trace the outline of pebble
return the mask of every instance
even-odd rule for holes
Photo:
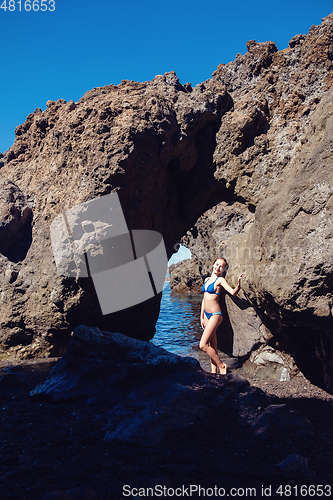
[[[293,474],[300,475],[307,478],[315,478],[315,473],[309,469],[308,459],[296,453],[292,453],[294,454],[288,456],[285,460],[278,464],[278,467],[285,473],[289,474],[289,475]]]

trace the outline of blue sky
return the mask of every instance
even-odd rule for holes
[[[174,253],[169,260],[168,264],[169,266],[174,263],[179,262],[179,261],[191,258],[191,251],[182,245],[180,245],[177,252]]]
[[[55,11],[24,11],[24,0],[19,11],[19,2],[15,1],[15,11],[0,9],[1,36],[0,125],[0,150],[3,154],[13,143],[15,127],[25,121],[26,117],[38,107],[44,110],[49,99],[79,100],[85,92],[94,87],[120,83],[122,79],[141,81],[152,80],[155,75],[174,70],[182,83],[191,82],[193,86],[209,78],[220,63],[233,61],[237,53],[246,53],[246,41],[254,39],[258,42],[273,40],[280,49],[286,48],[290,39],[296,34],[307,33],[312,24],[320,24],[322,19],[333,11],[333,0],[299,1],[247,1],[195,0],[191,2],[180,0],[116,0],[55,0]],[[9,0],[0,0],[1,7],[9,6]],[[43,0],[43,5],[52,8],[51,0]]]

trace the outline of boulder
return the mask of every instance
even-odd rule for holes
[[[284,460],[277,465],[286,475],[298,478],[306,479],[311,480],[315,479],[316,474],[309,469],[308,459],[302,456],[297,453],[292,453],[294,454],[290,455]],[[314,493],[315,489],[310,487],[311,489],[311,493]]]
[[[250,357],[246,361],[242,367],[250,374],[264,378],[271,378],[281,382],[290,380],[291,376],[295,375],[295,370],[293,360],[292,358],[268,345],[264,345],[262,344],[259,349],[252,351]]]
[[[76,328],[63,356],[55,365],[46,380],[31,391],[30,396],[38,404],[45,399],[55,404],[79,400],[96,408],[90,428],[94,436],[99,435],[98,430],[103,430],[104,439],[111,447],[113,442],[150,447],[154,447],[176,429],[184,429],[190,426],[199,431],[205,421],[213,411],[233,412],[243,424],[250,426],[258,437],[263,438],[263,432],[278,435],[282,432],[312,431],[312,424],[301,412],[290,410],[287,404],[271,404],[271,398],[259,388],[251,386],[247,380],[238,373],[231,373],[222,376],[205,372],[194,358],[180,357],[148,342],[129,338],[119,333],[105,332],[98,329],[82,325]]]
[[[75,329],[71,340],[64,355],[52,369],[47,380],[35,388],[31,393],[31,397],[38,401],[45,399],[58,403],[78,399],[85,400],[88,405],[98,405],[100,416],[94,426],[101,426],[105,431],[104,439],[111,442],[115,441],[152,447],[157,445],[169,431],[191,425],[201,425],[207,414],[216,403],[221,404],[227,386],[235,393],[246,393],[250,384],[243,378],[233,374],[222,377],[205,372],[194,358],[178,356],[148,342],[129,338],[119,333],[102,332],[98,329],[81,325]]]
[[[150,343],[130,338],[118,333],[103,332],[97,328],[81,325],[75,329],[64,355],[52,370],[47,381],[33,391],[30,396],[37,397],[44,397],[57,402],[81,398],[90,400],[90,404],[115,397],[115,389],[120,386],[127,387],[122,396],[137,389],[161,374],[165,374],[169,377],[175,372],[183,368],[187,376],[195,374],[200,368],[198,361],[190,357],[182,358]]]

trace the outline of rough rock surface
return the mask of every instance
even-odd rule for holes
[[[13,251],[0,253],[2,305],[0,312],[3,354],[20,357],[62,353],[73,328],[82,322],[109,330],[119,331],[134,337],[149,339],[154,335],[159,309],[159,297],[132,308],[126,314],[122,312],[102,316],[90,279],[74,279],[58,276],[52,254],[50,238],[50,225],[54,218],[66,209],[104,194],[117,191],[129,229],[152,229],[162,233],[170,256],[173,246],[208,205],[207,197],[203,196],[200,203],[182,204],[181,198],[189,199],[192,191],[206,185],[211,194],[222,192],[223,188],[213,178],[212,157],[221,115],[232,106],[230,96],[219,81],[210,80],[192,90],[190,86],[182,86],[174,73],[169,73],[150,82],[140,83],[125,81],[117,87],[112,85],[87,92],[79,102],[49,101],[44,112],[38,109],[16,130],[16,141],[0,162],[2,180],[7,178],[23,192],[33,215],[32,228],[32,239],[25,258],[18,261]],[[17,276],[9,283],[3,278],[9,274]]]
[[[0,179],[0,250],[3,255],[10,253],[14,261],[24,260],[26,252],[24,249],[28,249],[29,243],[31,243],[31,227],[29,223],[31,222],[31,210],[27,204],[24,196],[20,189],[12,182],[2,177]],[[9,282],[15,280],[14,274],[9,271],[6,278]]]
[[[274,43],[247,42],[248,51],[229,64],[219,66],[212,78],[192,89],[189,84],[181,85],[174,73],[158,76],[151,82],[139,83],[124,81],[121,85],[98,88],[86,93],[79,102],[49,101],[44,112],[38,109],[16,130],[16,141],[0,160],[1,178],[13,183],[24,198],[17,210],[22,212],[25,202],[32,212],[31,241],[23,259],[18,260],[12,246],[0,254],[1,276],[1,297],[0,322],[4,354],[18,357],[61,353],[74,326],[84,323],[146,339],[152,338],[158,311],[159,299],[125,315],[101,316],[91,282],[57,277],[50,246],[49,227],[53,219],[64,210],[100,195],[118,191],[129,229],[152,229],[162,233],[170,256],[173,246],[206,210],[222,202],[236,207],[243,224],[238,233],[230,236],[227,223],[228,243],[223,249],[229,255],[231,284],[240,270],[247,270],[243,283],[246,298],[254,307],[261,320],[279,343],[283,340],[304,372],[332,391],[332,316],[331,277],[332,235],[331,226],[332,204],[331,146],[332,136],[332,105],[333,15],[329,15],[320,26],[313,26],[307,35],[296,35],[287,48],[278,52]],[[235,230],[234,217],[229,228]]]
[[[31,396],[39,401],[47,399],[58,403],[82,399],[86,401],[88,406],[108,403],[112,408],[104,415],[100,415],[93,425],[103,425],[106,441],[113,441],[151,447],[158,445],[169,431],[203,423],[212,407],[220,407],[232,401],[233,406],[238,409],[240,419],[257,431],[264,427],[266,432],[276,433],[275,427],[290,427],[294,430],[311,427],[311,423],[304,417],[296,412],[292,412],[284,405],[271,406],[264,392],[251,386],[245,378],[232,373],[227,376],[213,375],[202,370],[198,362],[192,358],[180,357],[144,341],[131,339],[121,334],[103,332],[96,328],[80,326],[74,330],[72,338],[63,357],[56,364],[46,381],[31,391]]]
[[[199,293],[201,289],[202,285],[201,272],[201,267],[198,262],[195,258],[191,258],[171,265],[169,269],[170,275],[170,286],[174,292],[185,293]]]
[[[182,239],[183,244],[191,249],[192,260],[180,262],[177,267],[171,267],[170,287],[173,291],[184,292],[188,291],[195,292],[200,292],[203,281],[211,274],[211,265],[218,256],[224,255],[229,259],[230,250],[234,252],[237,258],[238,247],[233,247],[230,242],[234,236],[239,235],[245,236],[253,225],[255,215],[246,207],[237,201],[230,206],[225,202],[221,202],[201,216],[195,225]],[[240,292],[237,297],[232,297],[226,294],[221,294],[220,303],[224,320],[218,331],[218,340],[219,348],[230,356],[246,357],[251,353],[252,349],[260,343],[265,343],[272,336],[252,306],[251,302],[245,298],[244,293]],[[226,278],[229,279],[227,270]],[[235,282],[230,281],[235,286]]]
[[[294,364],[292,358],[268,345],[263,345],[251,352],[250,356],[246,361],[243,366],[246,371],[258,377],[269,378],[280,381],[286,381],[290,380],[291,376],[295,376],[297,373],[297,369]]]
[[[252,305],[271,335],[260,336],[258,325],[251,333],[246,327],[243,331],[250,350],[267,341],[273,346],[286,351],[312,380],[332,390],[331,374],[332,354],[331,346],[332,318],[332,195],[333,191],[332,158],[332,118],[333,108],[331,82],[332,41],[325,47],[325,41],[332,36],[332,26],[327,32],[324,28],[330,17],[319,27],[312,27],[308,36],[293,37],[287,50],[277,52],[271,41],[264,45],[248,42],[248,53],[244,56],[239,55],[234,63],[219,67],[214,76],[224,82],[233,98],[234,107],[223,116],[214,154],[216,168],[215,177],[232,189],[242,202],[236,205],[232,200],[224,206],[220,204],[204,214],[182,240],[197,260],[202,280],[210,271],[212,262],[219,255],[225,256],[230,264],[228,275],[233,285],[239,272],[246,271],[242,281],[244,297]],[[231,321],[239,325],[239,316],[243,311],[227,311]],[[232,350],[237,353],[237,342],[233,342]],[[291,358],[287,356],[285,368],[291,363]],[[300,64],[296,70],[296,56]],[[314,32],[318,38],[314,45]],[[237,219],[241,222],[236,231]],[[242,66],[247,60],[247,70]]]
[[[229,206],[221,203],[203,215],[182,240],[195,257],[201,276],[192,276],[192,281],[202,282],[214,259],[219,255],[224,255],[228,261],[234,282],[238,273],[246,270],[242,284],[244,291],[239,295],[255,308],[262,320],[252,329],[242,327],[241,316],[245,314],[241,307],[227,309],[227,316],[231,322],[241,329],[241,339],[246,342],[249,353],[259,343],[264,344],[267,340],[277,347],[287,350],[304,372],[315,381],[332,390],[330,379],[332,353],[330,347],[332,324],[332,258],[333,252],[331,215],[332,210],[333,176],[331,171],[333,134],[332,130],[333,92],[328,90],[311,117],[310,123],[305,130],[302,140],[304,147],[294,159],[294,167],[286,172],[284,180],[277,181],[269,191],[269,196],[258,203],[253,217],[249,219],[249,212],[235,204]],[[234,336],[231,352],[235,356],[245,354],[238,346],[237,336]],[[284,370],[288,370],[292,360],[287,355]],[[179,265],[177,275],[186,277],[186,272],[181,270]],[[228,325],[224,325],[224,337],[228,336]],[[258,352],[252,361],[260,357]],[[260,328],[265,335],[260,335]],[[267,329],[274,336],[273,340]],[[274,365],[269,368],[274,372]]]

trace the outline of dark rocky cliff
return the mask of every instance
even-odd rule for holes
[[[225,305],[230,315],[232,343],[228,350],[234,355],[249,355],[252,349],[259,348],[259,364],[263,363],[262,350],[265,345],[282,349],[294,358],[301,369],[314,381],[332,391],[331,365],[332,361],[331,339],[332,335],[332,204],[333,182],[332,168],[333,114],[333,95],[331,86],[332,42],[332,16],[328,16],[320,27],[312,27],[308,35],[294,37],[286,50],[277,53],[272,43],[259,45],[249,41],[247,54],[229,65],[218,68],[214,76],[223,79],[233,99],[234,107],[223,116],[214,156],[216,167],[215,178],[232,188],[236,200],[223,201],[200,217],[196,224],[181,241],[191,249],[202,280],[211,270],[211,264],[217,255],[224,255],[230,264],[229,279],[235,284],[238,273],[245,271],[243,282],[244,291],[238,305],[227,296]],[[183,275],[178,268],[178,281],[183,281],[181,289],[186,290],[187,268]],[[247,69],[257,67],[250,77],[241,64],[247,61]],[[268,65],[263,79],[260,62],[265,60]],[[254,309],[249,313],[249,307],[241,307],[242,303],[252,305]],[[191,284],[201,281],[192,275]]]
[[[264,336],[283,336],[296,348],[313,354],[300,358],[308,367],[314,359],[319,380],[333,390],[331,341],[332,337],[332,150],[333,14],[305,35],[294,36],[286,50],[278,51],[274,43],[248,42],[246,54],[217,69],[212,78],[192,89],[189,84],[181,85],[174,73],[158,76],[151,82],[140,83],[125,81],[117,87],[113,85],[88,91],[78,102],[49,101],[44,112],[38,109],[17,129],[15,143],[0,160],[0,236],[1,296],[0,318],[2,354],[20,357],[61,353],[74,326],[84,323],[146,339],[152,338],[158,311],[158,299],[124,315],[101,316],[90,280],[63,278],[57,275],[50,244],[50,223],[67,208],[117,190],[129,229],[153,229],[163,234],[169,256],[174,246],[207,210],[221,203],[224,208],[206,237],[219,228],[219,238],[205,241],[206,255],[198,255],[206,272],[215,252],[223,249],[230,262],[229,282],[234,281],[239,270],[245,270],[244,292]],[[190,238],[201,237],[204,232],[192,229]]]

